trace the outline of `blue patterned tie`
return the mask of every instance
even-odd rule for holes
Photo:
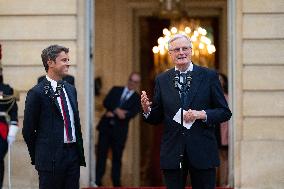
[[[181,86],[181,97],[182,105],[183,109],[186,109],[188,105],[189,101],[189,93],[188,88],[186,84],[186,73],[182,73],[180,74],[181,76],[183,81],[182,82],[184,85]]]
[[[127,98],[130,92],[128,89],[127,91],[123,97],[121,98],[120,102],[120,106],[124,104],[127,100]]]

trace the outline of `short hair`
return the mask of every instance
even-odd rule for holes
[[[141,76],[139,72],[134,71],[130,73],[129,78],[130,80],[134,74],[135,75],[136,75],[140,77],[141,79]]]
[[[192,44],[190,43],[192,43],[190,38],[186,35],[182,34],[175,34],[175,36],[174,34],[168,42],[168,49],[170,49],[170,44],[174,41],[180,38],[184,38],[189,41],[190,45],[190,48],[192,48]]]
[[[63,47],[65,46],[55,45],[51,45],[43,50],[41,55],[42,61],[43,64],[46,72],[48,71],[49,67],[47,63],[50,60],[55,61],[59,54],[60,53],[63,51],[66,53],[70,52],[69,51],[69,48]]]

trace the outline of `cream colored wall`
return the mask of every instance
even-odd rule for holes
[[[234,115],[241,120],[236,120],[235,137],[235,184],[236,188],[248,189],[253,188],[257,189],[272,188],[279,189],[284,187],[284,111],[284,79],[283,75],[284,71],[284,0],[243,0],[236,3],[237,18],[236,19],[237,29],[236,33],[237,39],[237,62],[239,70],[235,71],[236,75],[242,77],[236,80],[235,87],[239,106],[240,107]]]
[[[21,130],[22,126],[25,99],[28,89],[35,85],[39,76],[45,74],[40,55],[43,49],[52,44],[59,44],[70,48],[70,55],[71,63],[70,74],[75,75],[76,86],[78,93],[78,97],[83,135],[86,135],[85,116],[84,108],[85,104],[84,85],[84,64],[85,60],[84,53],[84,23],[85,5],[84,1],[72,0],[12,0],[0,0],[0,43],[2,44],[3,56],[2,62],[4,67],[4,81],[12,86],[20,92],[20,101],[18,102],[19,110],[19,125]],[[20,130],[17,136],[17,139],[12,149],[12,182],[13,188],[38,188],[38,178],[37,173],[34,168],[30,163],[29,155]],[[88,170],[85,168],[81,168],[81,186],[88,186]],[[88,157],[87,141],[83,141],[85,142],[86,157]],[[4,186],[7,186],[7,170],[5,176]]]

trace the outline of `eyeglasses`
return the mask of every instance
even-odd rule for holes
[[[180,52],[181,49],[183,52],[189,51],[188,50],[192,48],[190,47],[180,47],[178,48],[171,49],[168,51],[172,51],[176,53]]]

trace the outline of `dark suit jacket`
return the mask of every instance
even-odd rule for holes
[[[115,125],[112,129],[112,131],[116,133],[116,137],[120,137],[118,138],[121,142],[125,142],[127,135],[128,130],[128,126],[130,119],[134,117],[140,110],[140,98],[139,93],[135,92],[119,107],[127,111],[126,118],[122,120],[117,117],[113,118],[108,118],[105,116],[103,116],[98,125],[98,130],[101,132],[108,132],[110,127],[110,123],[111,119],[113,121]],[[105,98],[103,103],[105,108],[106,108],[106,111],[113,111],[118,107],[120,103],[120,99],[124,89],[124,87],[113,87],[110,91]]]
[[[185,110],[191,109],[196,110],[205,110],[207,117],[207,121],[196,120],[191,128],[188,130],[173,120],[174,116],[181,106],[180,96],[178,90],[174,88],[173,77],[174,79],[174,68],[157,76],[155,85],[155,89],[152,108],[149,117],[144,120],[154,125],[155,124],[162,122],[164,123],[164,132],[162,138],[160,157],[161,169],[178,169],[181,158],[181,154],[187,153],[190,162],[195,168],[204,169],[215,167],[219,165],[219,161],[217,145],[214,133],[214,126],[231,118],[231,113],[229,109],[225,98],[222,91],[218,76],[216,72],[205,68],[194,65],[192,75],[191,86],[189,90],[190,101]]]
[[[54,100],[50,97],[53,91],[50,85],[47,95],[44,88],[47,84],[47,80],[46,77],[43,81],[36,85],[31,89],[28,92],[25,103],[24,118],[22,134],[27,145],[31,160],[32,164],[35,164],[36,170],[44,170],[51,171],[55,163],[55,167],[59,166],[58,161],[63,158],[61,153],[64,142],[64,122],[61,113],[59,105],[56,100]],[[68,83],[64,81],[64,87],[66,91],[72,107],[74,114],[75,129],[76,139],[77,148],[80,155],[80,166],[86,166],[85,162],[81,129],[78,107],[76,90],[73,86]]]
[[[17,124],[18,120],[18,107],[16,102],[16,99],[10,99],[9,97],[12,97],[13,93],[14,90],[8,84],[0,83],[0,92],[2,93],[1,95],[5,98],[1,99],[0,100],[1,104],[0,105],[0,112],[5,112],[10,118],[10,123],[7,121],[9,121],[7,118],[9,117],[2,115],[0,115],[0,163],[4,158],[8,148],[7,142],[5,142],[3,141],[7,139],[8,131],[8,125],[11,124],[11,123],[15,125]],[[1,184],[1,177],[0,179],[0,186]]]

